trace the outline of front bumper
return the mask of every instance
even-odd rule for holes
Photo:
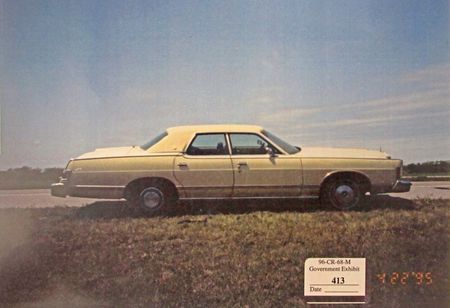
[[[65,198],[67,195],[67,191],[65,183],[61,182],[57,183],[55,183],[51,184],[51,195],[57,197],[61,197]]]
[[[392,192],[398,192],[398,193],[402,192],[406,192],[410,191],[410,189],[412,185],[412,183],[408,181],[402,180],[397,180],[392,189]]]

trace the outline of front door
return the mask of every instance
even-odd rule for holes
[[[227,198],[231,197],[233,185],[233,172],[231,159],[226,141],[225,134],[213,133],[209,134],[197,134],[183,155],[176,157],[174,164],[174,176],[182,186],[183,195],[188,198]]]
[[[260,135],[248,133],[233,133],[229,134],[232,152],[232,162],[234,171],[234,182],[233,197],[239,198],[276,197],[297,197],[301,195],[302,178],[301,163],[301,158],[282,153]],[[268,148],[275,154],[273,155],[268,154]]]

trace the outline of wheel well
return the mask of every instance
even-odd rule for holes
[[[322,193],[322,191],[325,186],[331,181],[338,179],[352,179],[356,181],[357,183],[361,185],[362,193],[364,194],[371,191],[371,183],[368,177],[362,174],[357,172],[348,171],[344,171],[342,172],[336,172],[328,175],[322,182],[320,188],[320,196]]]
[[[169,190],[173,193],[174,198],[178,199],[178,192],[175,185],[169,180],[165,178],[155,177],[146,177],[144,178],[139,178],[134,180],[127,184],[124,190],[123,197],[128,200],[132,199],[136,194],[136,190],[143,188],[147,186],[156,185],[161,186]]]

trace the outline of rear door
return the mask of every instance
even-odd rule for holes
[[[174,175],[181,185],[185,196],[188,198],[227,198],[231,197],[234,182],[232,164],[228,146],[225,134],[221,133],[206,133],[196,135],[183,155],[176,157],[174,164]]]

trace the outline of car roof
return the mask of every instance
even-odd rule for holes
[[[196,132],[200,133],[221,132],[260,132],[264,129],[260,126],[255,125],[233,124],[209,124],[205,125],[199,125],[179,126],[171,127],[166,130],[169,134],[173,132]]]
[[[260,133],[263,129],[261,126],[236,124],[227,124],[214,125],[208,124],[210,125],[199,125],[181,126],[171,127],[167,129],[167,136],[150,148],[148,151],[153,153],[170,152],[179,152],[183,150],[196,133],[226,133],[230,132],[241,133],[245,132],[252,133]]]

